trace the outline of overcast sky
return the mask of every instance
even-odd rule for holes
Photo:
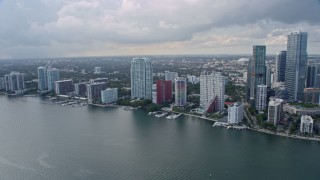
[[[82,56],[127,55],[193,54],[252,54],[252,45],[257,44],[267,45],[267,54],[273,54],[286,48],[286,34],[291,31],[299,30],[308,32],[308,54],[320,54],[320,0],[0,0],[0,58],[16,58]]]

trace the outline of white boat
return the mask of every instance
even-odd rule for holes
[[[158,117],[162,117],[168,114],[166,113],[168,112],[165,112],[161,114],[157,114],[154,116]]]
[[[170,115],[165,118],[169,119],[173,119],[173,116],[175,115]]]
[[[175,115],[175,114],[171,117],[174,119],[178,118],[181,114],[182,113]]]

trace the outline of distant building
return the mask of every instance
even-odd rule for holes
[[[187,77],[187,81],[193,84],[199,83],[199,78],[195,76],[191,75],[188,75]]]
[[[73,80],[69,79],[67,80],[55,81],[55,93],[58,95],[67,95],[75,91],[74,90]]]
[[[108,88],[106,89],[101,91],[101,101],[104,103],[109,103],[114,102],[118,100],[118,88]]]
[[[248,71],[247,84],[246,88],[247,100],[254,106],[258,106],[254,103],[257,102],[257,86],[262,84],[266,84],[266,62],[265,64],[266,58],[266,46],[259,45],[255,45],[254,47],[253,45],[253,58],[249,60]]]
[[[275,98],[271,98],[268,105],[268,119],[267,121],[275,125],[277,125],[280,121],[282,119],[283,105],[283,100],[281,99]]]
[[[303,101],[303,91],[305,87],[306,72],[307,54],[307,40],[308,34],[307,32],[303,32],[297,31],[299,32],[292,32],[288,34],[287,50],[286,63],[285,77],[286,87],[288,94],[288,101]]]
[[[47,79],[47,71],[45,67],[38,67],[37,71],[38,75],[38,90],[42,92],[43,91],[47,90],[48,86]]]
[[[81,96],[86,96],[87,94],[87,84],[90,84],[87,82],[84,82],[80,83],[74,84],[75,94]]]
[[[47,79],[48,91],[54,91],[55,89],[55,81],[61,80],[60,79],[59,70],[55,68],[51,68],[47,70]]]
[[[172,82],[170,81],[161,80],[157,80],[156,83],[156,104],[166,103],[167,102],[171,102],[172,100]]]
[[[87,84],[87,95],[88,103],[92,103],[94,99],[95,100],[100,100],[101,98],[101,91],[107,88],[107,84],[105,82],[101,82],[99,83]]]
[[[187,102],[187,83],[185,78],[179,77],[175,79],[175,106],[185,106]]]
[[[313,120],[311,116],[303,115],[301,117],[300,129],[300,133],[307,133],[312,134],[313,132]]]
[[[95,67],[94,72],[94,74],[101,74],[102,72],[102,68],[100,67]]]
[[[286,62],[286,58],[287,52],[285,51],[281,51],[277,54],[276,61],[276,79],[275,77],[276,82],[285,82],[285,74]]]
[[[148,99],[152,100],[152,96],[153,72],[152,64],[150,60],[146,58],[134,58],[131,63],[131,98],[135,98]]]
[[[16,94],[23,94],[25,90],[24,74],[17,72],[11,72],[10,74],[6,75],[5,76],[5,81],[6,91],[16,92],[14,93]]]
[[[0,90],[2,90],[6,88],[5,83],[5,78],[0,78]]]
[[[222,111],[224,109],[224,105],[225,87],[225,77],[220,73],[215,73],[214,76],[214,95],[217,101],[216,104],[215,110],[218,111]]]
[[[255,105],[257,111],[262,111],[266,110],[266,106],[267,92],[267,85],[258,85],[257,88],[256,103],[255,102],[256,107]]]
[[[171,81],[173,85],[174,85],[176,77],[177,79],[178,77],[178,73],[176,72],[165,71],[165,80],[167,81]]]
[[[108,83],[108,78],[98,78],[94,79],[90,79],[89,81],[91,84],[105,82],[103,83]]]
[[[236,124],[242,121],[243,119],[244,108],[243,103],[239,102],[237,102],[232,105],[228,107],[228,123],[232,124]]]

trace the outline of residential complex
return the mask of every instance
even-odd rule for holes
[[[6,91],[10,91],[15,93],[16,94],[21,94],[25,91],[25,87],[24,74],[22,73],[16,72],[12,72],[9,74],[5,75],[5,83]]]
[[[306,115],[302,115],[301,117],[300,128],[300,133],[307,133],[312,134],[313,132],[313,120],[311,116]]]
[[[67,95],[73,92],[74,92],[74,88],[73,81],[72,79],[68,79],[68,80],[55,81],[55,93],[58,95]]]
[[[239,102],[237,102],[232,105],[228,107],[228,123],[231,124],[236,124],[242,121],[243,119],[244,107],[243,103]]]
[[[102,103],[110,103],[114,102],[118,100],[118,88],[108,88],[106,89],[101,91],[101,99]]]
[[[149,99],[152,100],[152,93],[153,75],[153,71],[152,64],[150,60],[146,58],[134,58],[131,63],[131,98]]]
[[[271,98],[268,105],[268,119],[267,121],[275,125],[277,125],[280,121],[282,119],[283,105],[283,100],[281,99],[275,98]]]

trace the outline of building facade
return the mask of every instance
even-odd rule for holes
[[[37,71],[38,75],[38,89],[39,91],[43,91],[47,90],[48,87],[47,82],[47,72],[45,67],[38,67]]]
[[[256,100],[255,105],[257,106],[255,106],[257,111],[262,111],[266,110],[266,106],[267,92],[267,85],[258,85],[257,88]]]
[[[166,103],[167,102],[171,102],[172,100],[172,82],[170,81],[161,80],[157,80],[156,83],[156,104]]]
[[[187,102],[187,83],[185,78],[179,77],[175,79],[175,106],[185,106]]]
[[[200,107],[206,107],[209,101],[213,98],[215,98],[214,93],[214,78],[213,74],[205,75],[207,74],[201,74],[200,77]]]
[[[109,103],[116,102],[118,99],[118,88],[108,88],[106,89],[101,91],[101,101],[104,103]]]
[[[268,105],[268,119],[267,121],[275,125],[277,125],[280,121],[282,119],[283,109],[283,100],[281,99],[275,98],[271,98]]]
[[[287,51],[281,51],[277,54],[276,59],[276,79],[275,77],[276,82],[285,82],[285,75],[286,63],[286,59]]]
[[[305,87],[306,66],[307,60],[307,39],[308,35],[306,32],[302,32],[298,31],[300,32],[292,32],[288,34],[287,47],[286,67],[285,74],[285,80],[287,88],[288,96],[288,101],[302,101],[303,99],[303,90]]]
[[[16,94],[20,94],[24,93],[25,89],[24,73],[14,72],[9,73],[11,74],[5,75],[5,83],[6,91],[13,92]]]
[[[81,82],[83,83],[78,83],[74,84],[75,94],[79,96],[86,96],[87,94],[87,84],[90,84],[87,82]]]
[[[101,82],[99,83],[87,84],[87,97],[88,103],[92,103],[95,100],[100,100],[101,98],[101,91],[106,89],[107,88],[107,84],[105,82]]]
[[[216,104],[215,110],[218,111],[222,111],[224,109],[224,105],[225,87],[225,80],[226,78],[220,73],[215,73],[214,76],[214,95],[217,101]]]
[[[148,99],[152,100],[152,93],[153,75],[153,71],[152,64],[150,60],[145,58],[134,58],[131,63],[131,98],[135,98]]]
[[[312,134],[313,132],[313,120],[311,116],[306,115],[302,115],[301,117],[300,128],[300,133],[307,133]]]
[[[318,69],[318,65],[308,65],[307,67],[306,82],[306,88],[312,88],[317,87],[317,83],[318,85],[317,81]]]
[[[0,78],[0,90],[6,89],[5,82],[5,78]]]
[[[73,80],[69,79],[67,80],[55,81],[55,93],[58,95],[67,95],[75,91],[74,90]]]
[[[59,70],[55,68],[51,68],[47,70],[47,79],[48,91],[54,91],[55,89],[55,81],[59,81],[60,79]]]
[[[243,120],[244,108],[243,103],[239,102],[237,102],[232,105],[228,107],[228,123],[231,124],[236,124],[242,121]]]

